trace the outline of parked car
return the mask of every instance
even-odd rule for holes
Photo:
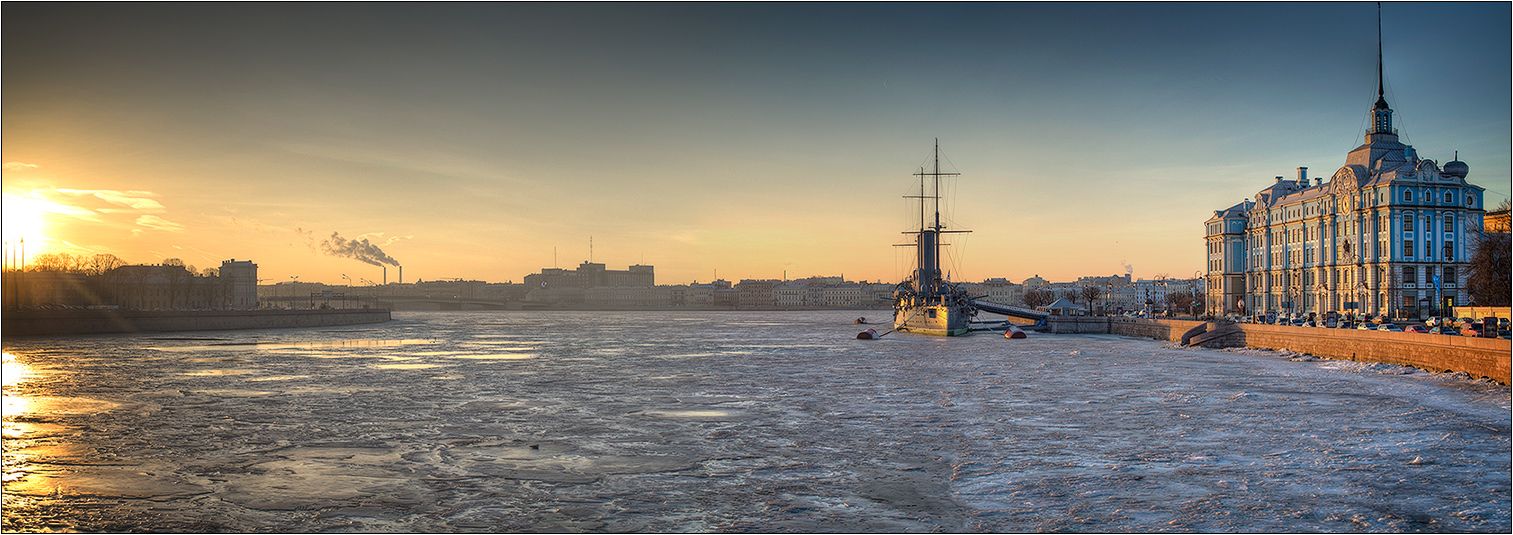
[[[1429,334],[1454,335],[1458,335],[1458,333],[1452,328],[1445,326],[1436,326],[1429,329]]]
[[[1441,318],[1437,316],[1431,316],[1424,321],[1425,325],[1429,327],[1436,327],[1440,326],[1441,322]]]
[[[1356,329],[1356,324],[1352,322],[1346,321],[1342,321],[1338,323],[1337,328],[1342,329]]]
[[[1376,330],[1380,331],[1399,332],[1403,332],[1403,329],[1394,324],[1390,323],[1385,323],[1378,326]]]
[[[1425,333],[1429,333],[1429,328],[1423,325],[1412,324],[1404,327],[1402,332]]]
[[[1368,322],[1360,322],[1356,327],[1357,330],[1374,330],[1376,326],[1374,323]]]
[[[1482,337],[1484,326],[1479,323],[1467,322],[1462,325],[1458,331],[1460,335],[1470,337]]]
[[[1456,319],[1453,326],[1457,328],[1462,328],[1466,325],[1478,321],[1468,317],[1462,317]]]

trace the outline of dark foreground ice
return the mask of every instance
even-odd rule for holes
[[[357,328],[28,339],[6,342],[3,529],[7,531],[775,531],[878,532],[959,531],[1510,531],[1510,404],[1508,387],[1460,376],[1265,351],[1185,349],[1154,341],[1099,335],[1033,335],[1021,341],[986,335],[950,339],[893,334],[876,341],[855,340],[857,313],[396,313],[396,322]]]

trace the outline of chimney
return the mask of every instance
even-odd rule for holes
[[[1320,177],[1315,177],[1314,180],[1314,185],[1319,187],[1322,183],[1322,178]]]
[[[1279,183],[1283,180],[1284,177],[1282,176],[1276,176],[1276,182]]]
[[[399,284],[403,284],[403,275],[402,266],[398,266],[398,280]]]
[[[1307,171],[1308,167],[1297,167],[1297,174],[1299,183],[1306,187],[1308,182]]]

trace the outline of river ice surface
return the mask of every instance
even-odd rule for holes
[[[1257,350],[1185,349],[1163,342],[1104,335],[1045,335],[1012,341],[989,333],[950,339],[895,333],[873,341],[855,340],[857,312],[399,313],[387,324],[342,328],[32,338],[5,343],[4,531],[743,531],[906,532],[943,531],[1510,532],[1510,404],[1508,387],[1455,375]]]

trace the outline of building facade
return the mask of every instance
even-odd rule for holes
[[[1295,181],[1280,177],[1250,200],[1217,212],[1206,223],[1209,287],[1214,289],[1206,304],[1208,314],[1295,313],[1325,313],[1386,314],[1392,317],[1418,318],[1464,303],[1459,293],[1473,244],[1467,238],[1482,226],[1484,189],[1467,182],[1468,165],[1457,158],[1444,164],[1418,157],[1412,146],[1402,143],[1393,125],[1392,112],[1379,86],[1379,97],[1370,111],[1372,121],[1362,144],[1347,154],[1345,164],[1328,179],[1314,178],[1310,184],[1306,167],[1299,167]]]

